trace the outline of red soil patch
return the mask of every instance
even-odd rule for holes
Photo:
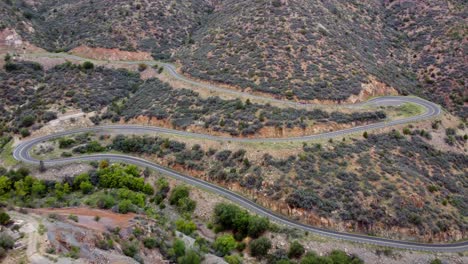
[[[135,218],[136,214],[131,213],[125,214],[120,214],[105,210],[94,209],[86,208],[43,208],[39,209],[31,209],[30,212],[39,214],[43,215],[48,214],[55,214],[61,217],[67,217],[72,214],[78,217],[78,222],[75,222],[71,219],[70,222],[76,225],[100,231],[106,231],[110,227],[114,228],[118,226],[123,229],[129,227],[131,224],[131,220]],[[99,216],[99,221],[95,221],[95,216]]]
[[[85,46],[80,46],[71,50],[70,53],[78,56],[92,59],[101,60],[111,60],[109,61],[128,60],[135,61],[142,60],[152,60],[151,54],[147,52],[137,52],[123,51],[115,48],[111,49],[105,48],[93,48]]]

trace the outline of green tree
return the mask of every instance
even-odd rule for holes
[[[267,230],[269,226],[269,221],[268,219],[264,217],[254,216],[250,216],[248,226],[248,234],[250,237],[257,238]]]
[[[28,189],[24,182],[24,180],[19,180],[14,183],[14,186],[16,195],[20,197],[21,198],[26,197],[24,196],[28,195]]]
[[[237,233],[236,237],[239,241],[240,240],[245,237],[248,233],[249,232],[249,228],[250,216],[248,212],[239,208],[236,211],[236,213],[233,220],[233,224],[231,228]]]
[[[237,247],[237,243],[234,238],[231,234],[226,234],[218,237],[217,237],[213,245],[214,249],[218,252],[223,256],[227,254]]]
[[[91,193],[94,188],[94,187],[91,182],[87,181],[84,181],[80,183],[80,189],[83,194],[87,194]]]
[[[119,213],[125,214],[131,211],[132,211],[132,207],[133,205],[131,201],[127,199],[123,200],[118,204],[118,206]]]
[[[46,189],[47,189],[44,183],[41,181],[34,179],[34,180],[31,186],[31,194],[36,197],[40,197],[44,195],[46,193]]]
[[[169,198],[169,201],[171,205],[177,205],[179,201],[180,200],[189,196],[189,189],[187,186],[183,185],[179,185],[175,187],[174,188]]]
[[[63,184],[62,184],[58,182],[57,181],[54,187],[55,195],[58,200],[62,200],[64,197],[65,196]]]
[[[1,196],[7,193],[11,190],[11,183],[10,179],[6,176],[1,176],[0,179],[0,196]]]
[[[73,189],[75,190],[79,190],[82,182],[88,182],[90,181],[90,177],[89,174],[85,173],[78,175],[74,177],[73,182]]]
[[[300,258],[305,252],[305,250],[302,244],[301,244],[297,241],[293,241],[290,246],[288,253],[288,257],[291,258]]]
[[[234,221],[239,214],[241,213],[241,209],[237,206],[232,204],[224,203],[220,203],[215,206],[214,211],[214,221],[215,223],[220,225],[225,229],[230,229],[234,227]]]
[[[268,252],[272,245],[270,240],[268,238],[262,237],[251,241],[249,245],[250,249],[251,255],[255,257],[259,257],[266,256]]]

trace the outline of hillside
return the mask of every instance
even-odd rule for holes
[[[393,87],[403,90],[414,85],[409,72],[401,64],[402,60],[395,44],[399,35],[396,31],[386,26],[383,19],[384,6],[378,1],[328,1],[324,2],[299,0],[289,1],[228,1],[222,3],[206,25],[194,34],[194,45],[185,48],[178,54],[185,72],[196,77],[227,83],[243,89],[269,93],[277,96],[309,100],[313,99],[343,101],[352,95],[356,96],[361,92],[363,84],[371,83],[376,86],[383,82]]]
[[[411,91],[441,104],[464,118],[468,117],[468,108],[466,104],[468,97],[468,91],[466,87],[466,69],[467,29],[466,23],[467,17],[466,1],[426,1],[390,1],[386,6],[387,24],[405,34],[408,45],[407,54],[408,62],[412,67],[417,76],[419,82],[416,88]]]
[[[124,0],[102,1],[87,1],[55,0],[53,1],[9,1],[0,3],[2,17],[7,17],[2,23],[4,27],[14,27],[27,40],[43,48],[53,51],[66,51],[82,45],[94,47],[115,48],[126,50],[145,50],[153,53],[156,58],[169,58],[172,49],[176,48],[187,42],[193,29],[201,24],[201,20],[211,9],[205,0],[185,1],[181,0],[167,1],[132,1]]]
[[[7,1],[0,3],[2,17],[1,28],[13,28],[26,40],[49,51],[65,51],[82,46],[98,47],[150,52],[156,59],[170,59],[179,61],[185,74],[205,80],[220,82],[236,88],[294,100],[327,100],[355,102],[376,95],[396,93],[420,95],[441,104],[460,116],[467,117],[465,75],[466,26],[466,8],[461,0],[441,1],[382,1],[378,0],[352,1],[333,0],[329,1],[284,0],[262,1],[207,0],[138,1],[119,0],[91,2],[92,1],[60,1]]]

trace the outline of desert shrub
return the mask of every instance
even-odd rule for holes
[[[141,64],[138,64],[138,71],[141,71],[139,72],[146,70],[148,67],[149,66],[143,63],[139,63]]]
[[[71,214],[67,217],[67,218],[75,222],[78,222],[79,221],[78,216]]]
[[[96,241],[96,247],[103,250],[109,250],[114,248],[114,243],[112,239],[100,239]]]
[[[249,217],[248,226],[248,235],[253,238],[256,238],[263,234],[266,230],[268,230],[269,225],[269,221],[268,219],[264,217],[255,216],[251,216]]]
[[[196,205],[195,201],[191,200],[189,197],[189,190],[188,186],[180,185],[175,187],[174,188],[169,198],[169,201],[171,205],[175,205],[181,212],[191,212],[195,209]]]
[[[86,61],[81,65],[83,69],[88,70],[90,70],[94,68],[94,64],[93,63],[89,61]]]
[[[197,264],[201,263],[201,259],[197,252],[193,250],[190,250],[186,252],[185,255],[178,258],[177,261],[178,264]]]
[[[126,199],[119,202],[118,207],[119,214],[120,213],[125,214],[129,212],[133,212],[134,210],[133,204],[131,200]]]
[[[10,217],[7,213],[2,211],[1,213],[0,211],[0,224],[3,225],[7,225],[10,221],[11,218]]]
[[[271,247],[271,242],[268,238],[262,237],[251,241],[249,244],[250,251],[252,256],[260,258],[266,255]]]
[[[59,141],[59,148],[64,149],[64,148],[68,148],[74,145],[77,142],[74,139],[70,138],[60,138]]]
[[[213,245],[214,249],[222,256],[226,255],[227,254],[236,248],[237,244],[233,236],[229,234],[226,234],[221,236],[217,237]]]
[[[228,264],[240,264],[242,263],[242,259],[239,255],[235,254],[233,255],[225,256],[224,259]]]
[[[196,224],[193,221],[189,220],[180,219],[175,222],[177,230],[187,235],[189,235],[193,233],[197,228]]]
[[[291,258],[300,258],[305,252],[305,250],[303,246],[297,241],[293,241],[290,246],[288,253],[288,257]]]
[[[143,243],[146,248],[151,249],[157,248],[159,245],[159,243],[157,239],[153,237],[147,237],[143,239]]]
[[[21,128],[20,131],[21,136],[24,137],[28,137],[30,135],[30,131],[26,128]]]
[[[173,243],[172,248],[174,252],[175,256],[179,257],[184,255],[185,253],[185,245],[183,241],[179,239],[175,239]]]
[[[133,258],[134,257],[138,254],[139,250],[139,248],[137,244],[133,242],[124,242],[122,246],[122,250],[125,255]]]

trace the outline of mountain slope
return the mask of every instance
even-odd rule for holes
[[[226,0],[218,7],[208,23],[194,34],[195,44],[184,48],[178,53],[185,72],[196,77],[230,84],[245,89],[269,93],[279,96],[309,100],[315,99],[328,100],[345,100],[352,95],[358,95],[364,85],[377,79],[376,83],[382,82],[401,90],[415,85],[412,76],[402,63],[404,58],[399,57],[397,43],[399,34],[394,30],[385,26],[382,15],[385,8],[380,1],[329,1],[325,2],[300,0],[280,1],[238,1]]]
[[[435,1],[425,0],[423,1],[387,1],[386,9],[387,17],[387,24],[404,33],[407,37],[406,41],[409,47],[407,51],[408,62],[416,73],[419,81],[418,87],[411,91],[441,104],[464,118],[468,118],[468,108],[466,104],[468,100],[467,77],[467,42],[468,28],[466,23],[468,11],[464,0],[446,1]]]
[[[118,48],[126,50],[143,50],[152,52],[157,58],[168,58],[172,49],[184,44],[188,39],[194,28],[201,24],[201,20],[211,9],[208,3],[204,0],[195,0],[185,1],[181,0],[165,1],[139,1],[117,0],[108,1],[66,0],[56,0],[52,1],[45,1],[25,2],[19,1],[12,4],[2,3],[2,13],[7,13],[10,18],[5,22],[6,26],[13,26],[29,41],[48,50],[68,50],[81,45],[109,48]],[[24,23],[17,23],[17,19],[22,19]]]
[[[419,95],[441,104],[446,108],[464,118],[468,116],[466,80],[466,51],[467,47],[466,6],[464,0],[432,1],[401,0],[397,1],[384,0],[344,1],[273,0],[263,1],[208,0],[134,1],[123,0],[101,1],[42,0],[38,1],[0,1],[0,13],[3,17],[0,28],[14,28],[26,41],[51,51],[69,50],[79,46],[87,46],[151,52],[156,59],[174,59],[181,62],[183,72],[196,78],[223,83],[241,89],[293,100],[326,100],[355,102],[371,96],[394,93]]]

